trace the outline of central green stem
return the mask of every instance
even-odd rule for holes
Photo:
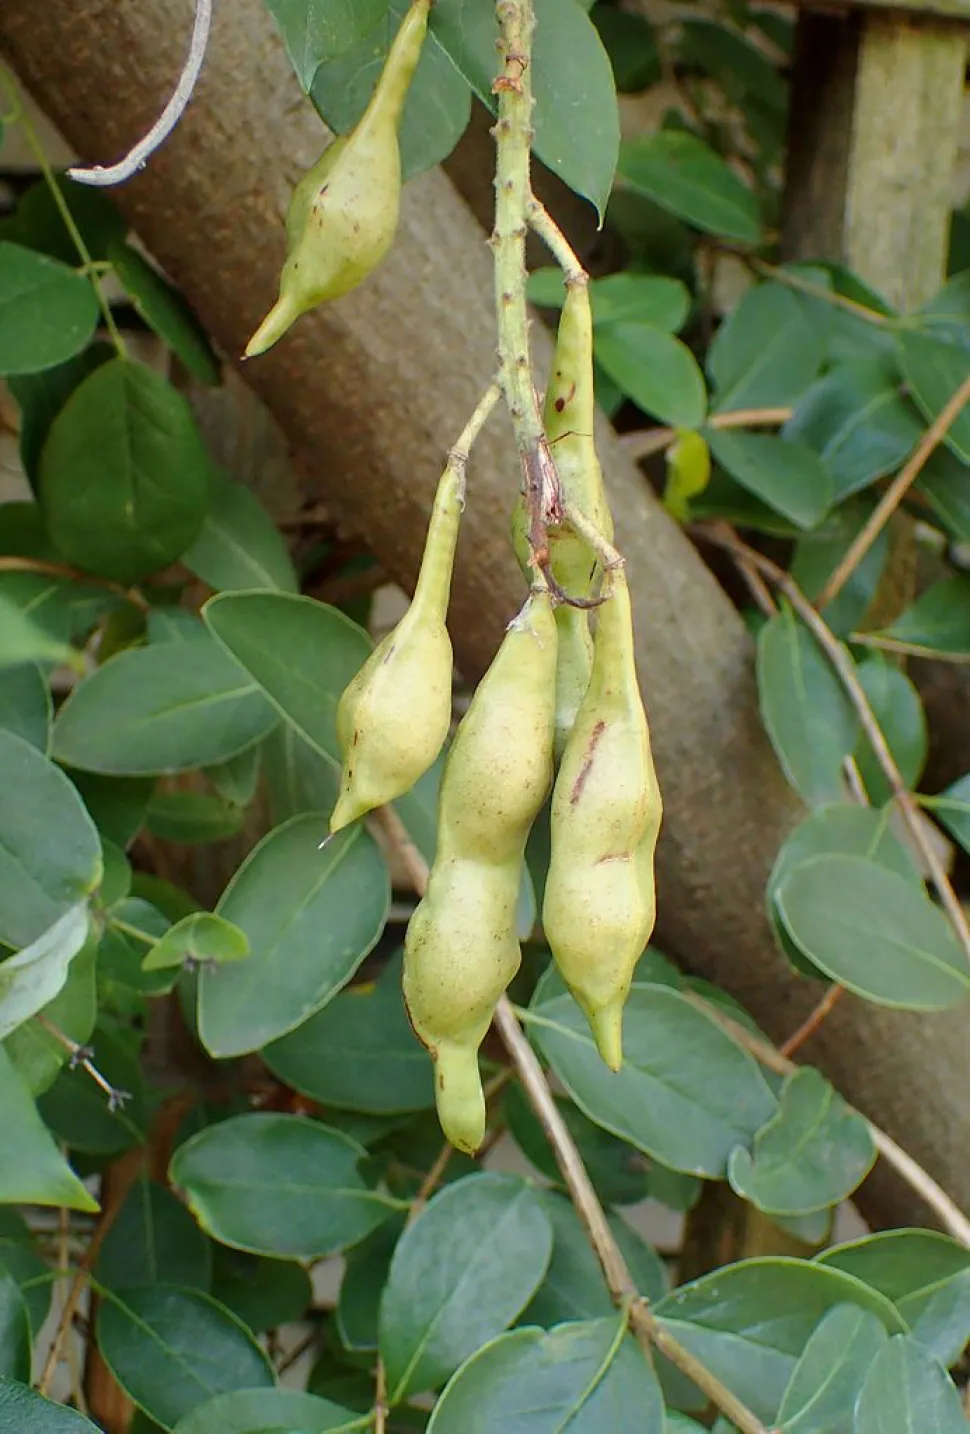
[[[498,117],[495,131],[497,156],[495,226],[491,242],[494,251],[500,370],[498,376],[510,413],[523,472],[524,486],[530,514],[530,542],[536,567],[542,571],[547,564],[546,523],[559,517],[560,500],[555,466],[549,456],[533,379],[529,347],[525,251],[532,197],[530,175],[533,97],[531,80],[532,42],[535,22],[530,0],[498,0],[496,11],[501,40],[502,68],[493,88],[498,97]]]

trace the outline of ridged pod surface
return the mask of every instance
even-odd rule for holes
[[[273,346],[299,317],[327,300],[339,298],[357,286],[383,260],[393,241],[398,224],[402,180],[398,131],[403,107],[424,42],[432,0],[414,0],[395,37],[370,102],[353,131],[333,141],[294,189],[286,220],[287,258],[282,271],[278,300],[247,346],[246,357],[255,357]]]
[[[595,394],[594,389],[592,312],[586,282],[568,286],[559,325],[553,364],[544,405],[544,427],[559,476],[564,504],[581,512],[609,543],[613,539],[613,526],[594,443]],[[557,675],[556,756],[560,758],[589,680],[592,664],[592,643],[586,611],[563,605],[555,610],[559,634],[559,666]],[[565,525],[548,529],[552,576],[570,596],[588,598],[597,561],[588,544]],[[512,514],[513,543],[522,568],[529,571],[528,516],[524,497],[520,494]]]
[[[460,472],[450,464],[439,482],[414,597],[403,619],[376,647],[339,700],[336,717],[337,735],[343,761],[340,792],[329,824],[333,834],[367,812],[404,794],[430,768],[442,749],[450,726],[453,656],[446,620],[462,504]]]
[[[611,595],[598,610],[592,676],[558,770],[551,811],[551,857],[543,901],[543,929],[562,976],[588,1018],[600,1055],[613,1070],[622,1062],[622,1010],[636,964],[652,932],[655,916],[654,852],[663,810],[652,758],[648,727],[636,675],[629,594],[623,574],[612,574]]]
[[[493,662],[474,695],[446,761],[439,799],[438,846],[426,893],[412,917],[405,938],[403,988],[411,1023],[435,1062],[435,1101],[443,1131],[456,1148],[473,1153],[484,1139],[486,1111],[478,1068],[478,1049],[488,1029],[497,1002],[519,968],[521,953],[516,931],[516,913],[527,836],[552,782],[557,630],[549,595],[534,592],[508,630]]]

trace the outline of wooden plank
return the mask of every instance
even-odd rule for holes
[[[822,257],[844,262],[902,311],[914,309],[939,289],[944,276],[970,28],[953,22],[871,10],[842,18],[805,12],[799,17],[789,143],[789,179],[783,223],[783,248],[788,258]]]

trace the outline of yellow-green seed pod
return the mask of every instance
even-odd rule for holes
[[[491,1023],[496,1003],[517,972],[521,957],[515,926],[521,864],[511,861],[498,865],[477,861],[450,859],[435,862],[427,893],[411,918],[406,935],[403,985],[406,1004],[413,1028],[434,1059],[436,1104],[443,1131],[454,1146],[471,1154],[479,1148],[485,1133],[486,1112],[478,1065],[478,1049]]]
[[[581,283],[568,286],[558,330],[554,361],[544,405],[544,426],[560,480],[565,505],[579,510],[587,520],[609,543],[613,536],[613,523],[606,497],[594,437],[595,405],[592,314],[587,284]],[[550,530],[550,553],[553,576],[570,595],[587,597],[596,558],[585,542],[565,526]]]
[[[340,792],[329,824],[333,834],[366,813],[404,794],[430,768],[442,749],[450,726],[453,655],[446,620],[462,503],[462,480],[451,464],[439,481],[414,598],[402,620],[376,647],[339,700],[336,717],[337,735],[343,761]]]
[[[560,320],[552,369],[544,406],[544,427],[558,472],[564,505],[577,510],[610,542],[613,535],[613,523],[606,497],[594,439],[595,408],[592,312],[586,283],[569,285]],[[586,611],[562,605],[555,611],[559,635],[555,755],[559,761],[587,686],[592,666],[592,643]],[[589,598],[596,566],[596,556],[584,540],[564,525],[549,529],[550,567],[555,580],[572,597]],[[524,496],[519,494],[511,521],[513,546],[524,574],[529,575],[528,511]]]
[[[598,611],[592,676],[562,760],[553,795],[551,814],[551,856],[543,903],[543,929],[563,978],[586,1014],[602,1058],[614,1070],[622,1062],[622,1010],[636,964],[652,932],[655,916],[653,857],[663,809],[651,754],[649,732],[636,675],[629,594],[623,574],[613,573],[611,597]]]
[[[438,847],[426,893],[410,921],[405,941],[403,992],[412,1024],[434,1059],[436,1102],[444,1134],[460,1149],[475,1151],[485,1134],[485,1109],[476,1055],[500,997],[517,971],[521,957],[516,931],[516,914],[527,836],[552,782],[557,630],[549,595],[534,592],[511,625],[459,728],[445,765],[439,797]]]
[[[393,241],[400,213],[401,165],[398,133],[403,107],[426,34],[431,0],[413,0],[394,40],[370,102],[354,130],[332,142],[316,164],[295,187],[287,217],[287,258],[281,274],[279,299],[246,347],[247,359],[265,352],[282,337],[298,317],[325,301],[341,297],[357,286],[383,260]]]
[[[544,428],[559,477],[564,505],[578,510],[608,542],[612,541],[613,527],[594,441],[595,398],[593,360],[593,324],[586,282],[569,285],[560,320],[552,369],[544,404]],[[587,543],[565,525],[548,530],[552,576],[571,597],[588,597],[596,559]],[[528,513],[525,497],[519,493],[511,519],[513,545],[524,573],[529,573]]]
[[[439,800],[439,848],[446,852],[500,864],[520,850],[551,786],[557,647],[557,626],[548,592],[533,592],[511,624],[458,729],[445,766]]]
[[[561,761],[570,734],[589,685],[593,659],[593,644],[586,611],[564,605],[557,608],[555,614],[558,631],[558,652],[556,682],[555,757],[557,762]]]

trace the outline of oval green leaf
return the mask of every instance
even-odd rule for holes
[[[876,1357],[889,1340],[885,1327],[873,1313],[852,1305],[835,1305],[823,1318],[813,1332],[796,1366],[783,1396],[778,1418],[783,1434],[836,1434],[851,1427],[856,1400]]]
[[[601,1434],[664,1434],[665,1408],[655,1374],[616,1318],[563,1325],[546,1333],[528,1327],[506,1334],[478,1351],[454,1376],[433,1411],[427,1434],[493,1434],[500,1429],[522,1434]]]
[[[803,529],[812,529],[820,523],[830,507],[833,499],[832,479],[822,459],[806,445],[770,434],[710,429],[704,432],[714,458],[737,483]]]
[[[43,936],[68,912],[96,888],[102,876],[101,848],[98,833],[77,792],[66,776],[30,743],[9,732],[0,730],[0,770],[4,774],[0,790],[0,941],[14,948],[26,947]]]
[[[897,371],[882,357],[854,359],[836,366],[798,398],[794,414],[782,432],[787,439],[796,439],[818,452],[833,480],[835,501],[839,501],[899,468],[922,436],[923,427],[916,412],[902,394]]]
[[[50,536],[67,558],[82,569],[128,586],[181,557],[197,536],[205,518],[210,463],[187,401],[164,377],[141,364],[117,357],[101,366],[74,390],[52,424],[41,456],[39,482],[40,500]]]
[[[935,421],[968,376],[968,357],[966,347],[945,342],[914,329],[902,329],[898,335],[901,371],[910,391],[928,424]],[[956,414],[943,436],[943,442],[965,464],[970,464],[970,411],[965,403],[961,412]]]
[[[600,1265],[589,1243],[588,1235],[569,1199],[550,1191],[541,1191],[540,1197],[553,1231],[552,1255],[543,1281],[520,1321],[548,1328],[567,1322],[610,1317],[615,1309]],[[663,1297],[669,1285],[661,1259],[617,1213],[609,1212],[607,1219],[614,1238],[625,1259],[637,1291],[653,1302]]]
[[[97,1325],[97,1346],[112,1375],[134,1404],[169,1431],[189,1412],[215,1395],[237,1389],[272,1385],[275,1381],[272,1365],[249,1331],[212,1298],[200,1292],[162,1283],[124,1291],[123,1296],[111,1295],[102,1305]]]
[[[112,1224],[101,1248],[95,1271],[99,1284],[115,1292],[163,1283],[209,1292],[212,1278],[212,1247],[182,1203],[164,1186],[146,1178],[144,1172],[134,1183]]]
[[[380,1349],[386,1367],[388,1396],[392,1404],[441,1385],[462,1362],[509,1326],[524,1308],[542,1280],[552,1251],[552,1230],[538,1195],[520,1177],[484,1172],[465,1177],[436,1194],[397,1242],[380,1307]]]
[[[201,532],[181,559],[185,566],[216,591],[267,589],[295,593],[299,586],[292,560],[282,535],[251,489],[215,471],[211,476],[208,506]]]
[[[0,963],[0,1041],[6,1037],[49,1004],[57,997],[67,981],[71,963],[87,940],[90,924],[87,903],[80,903],[70,909],[30,945]]]
[[[892,1339],[874,1360],[855,1407],[854,1434],[941,1434],[966,1434],[967,1420],[959,1393],[943,1366],[912,1339],[899,1336]]]
[[[929,739],[925,714],[919,692],[907,674],[879,653],[874,653],[858,665],[858,676],[880,728],[907,787],[915,789],[927,760]],[[892,799],[893,792],[867,736],[863,733],[854,757],[871,803],[879,807]]]
[[[4,1048],[0,1046],[0,1107],[3,1111],[6,1158],[0,1164],[0,1204],[34,1204],[65,1207],[86,1212],[95,1211],[99,1208],[61,1154],[51,1133],[43,1122],[31,1097]]]
[[[819,372],[825,355],[824,336],[810,318],[810,312],[788,288],[770,282],[750,289],[720,327],[708,352],[707,365],[715,387],[714,407],[718,414],[756,407],[787,407],[797,402]]]
[[[99,314],[98,304],[91,281],[64,263],[18,244],[3,242],[0,246],[0,375],[36,373],[67,361],[84,349],[96,330]]]
[[[792,869],[778,887],[774,901],[790,938],[816,966],[851,990],[879,1004],[911,1010],[941,1010],[960,1003],[970,989],[970,971],[944,914],[911,882],[867,858],[850,855],[825,855],[812,858]]]
[[[78,1413],[60,1404],[56,1404],[31,1390],[26,1385],[0,1377],[0,1419],[4,1427],[21,1434],[100,1434],[95,1425]]]
[[[32,663],[0,669],[0,729],[10,732],[26,741],[43,753],[47,752],[53,708],[50,689],[39,667]]]
[[[67,765],[104,775],[137,776],[183,771],[224,761],[264,738],[278,722],[277,713],[247,673],[204,633],[184,643],[172,642],[124,651],[99,668],[77,687],[60,711],[54,725],[53,754]]]
[[[809,807],[839,800],[844,794],[842,761],[854,751],[858,738],[858,720],[833,669],[808,630],[786,604],[763,627],[758,639],[757,668],[760,707],[765,726],[786,777]]]
[[[403,174],[406,180],[439,163],[449,155],[469,123],[471,98],[466,78],[438,40],[434,23],[444,4],[439,0],[405,104],[399,134]],[[381,17],[356,44],[320,65],[312,79],[309,96],[326,124],[338,134],[346,134],[357,122],[370,99],[394,36],[411,0],[384,0]],[[471,12],[472,20],[478,19],[475,11]]]
[[[205,331],[179,292],[132,246],[120,239],[109,244],[107,256],[115,275],[143,320],[173,352],[192,376],[201,383],[214,386],[220,382],[221,366]]]
[[[342,1430],[363,1427],[365,1423],[360,1416],[316,1396],[291,1389],[254,1388],[237,1390],[217,1396],[201,1405],[179,1421],[173,1434],[242,1434],[253,1434],[260,1429],[290,1429],[303,1434],[338,1434]]]
[[[167,930],[161,938],[149,951],[141,964],[144,971],[156,970],[171,966],[220,964],[245,960],[250,954],[249,940],[245,933],[224,918],[213,913],[199,912],[189,914]]]
[[[372,645],[365,632],[336,609],[304,596],[252,592],[222,595],[210,600],[202,611],[207,626],[229,654],[250,674],[279,712],[314,749],[332,761],[341,762],[336,733],[336,707],[342,693],[370,653]]]
[[[822,1251],[815,1261],[844,1270],[891,1299],[909,1326],[912,1337],[948,1366],[958,1359],[970,1337],[970,1251],[947,1236],[927,1230],[903,1229],[878,1233]]]
[[[272,1071],[288,1085],[326,1106],[380,1115],[404,1113],[428,1109],[434,1104],[432,1064],[427,1052],[415,1038],[405,1010],[400,982],[401,961],[398,957],[387,965],[373,985],[351,987],[288,1035],[266,1047],[261,1054]]]
[[[702,424],[707,408],[706,387],[702,373],[690,350],[679,340],[662,330],[643,323],[623,322],[609,325],[596,333],[595,348],[597,362],[622,391],[647,413],[672,426],[693,429]]]
[[[757,244],[762,236],[758,200],[719,156],[692,135],[676,130],[664,130],[622,143],[616,177],[624,186],[646,197],[701,230],[749,244]]]
[[[656,1318],[770,1428],[776,1421],[778,1409],[794,1370],[819,1320],[834,1306],[847,1303],[875,1314],[890,1333],[906,1331],[903,1322],[891,1302],[852,1276],[785,1256],[751,1259],[723,1267],[673,1291],[653,1308]],[[839,1278],[818,1278],[822,1274]]]
[[[768,881],[765,897],[766,910],[780,946],[786,957],[801,974],[824,980],[823,973],[808,960],[787,934],[775,907],[775,893],[789,872],[811,857],[829,854],[846,854],[867,857],[912,883],[918,892],[922,892],[922,883],[911,856],[895,835],[890,820],[892,813],[889,808],[879,811],[845,802],[819,807],[793,830],[780,849]]]
[[[835,1206],[850,1195],[865,1178],[875,1159],[876,1152],[867,1122],[846,1104],[819,1072],[805,1067],[787,1077],[779,1095],[779,1112],[755,1135],[751,1150],[739,1145],[731,1154],[727,1173],[733,1189],[766,1213],[780,1215],[803,1215]]]
[[[721,1030],[717,1023],[678,992],[666,987],[636,984],[628,997],[623,1028],[624,1064],[618,1073],[612,1073],[598,1057],[583,1016],[570,996],[561,996],[537,1006],[533,1012],[534,1034],[547,1060],[573,1100],[591,1120],[676,1170],[718,1178],[723,1175],[733,1146],[747,1142],[776,1111],[776,1102],[756,1062]]]
[[[204,1229],[222,1243],[253,1253],[288,1258],[316,1259],[356,1244],[392,1213],[390,1204],[366,1185],[357,1168],[365,1150],[340,1133],[303,1117],[260,1113],[235,1116],[199,1133],[179,1148],[170,1165],[170,1179],[186,1194],[190,1207]]]
[[[958,574],[933,583],[887,628],[854,635],[859,642],[891,651],[970,663],[970,576]]]
[[[252,955],[245,962],[202,971],[199,982],[198,1013],[200,1038],[211,1054],[221,1058],[252,1052],[294,1030],[328,1002],[347,983],[381,935],[390,903],[390,879],[380,849],[362,826],[346,829],[320,850],[324,824],[319,816],[296,817],[264,838],[238,871],[218,903],[217,914],[238,927],[247,937]]]

